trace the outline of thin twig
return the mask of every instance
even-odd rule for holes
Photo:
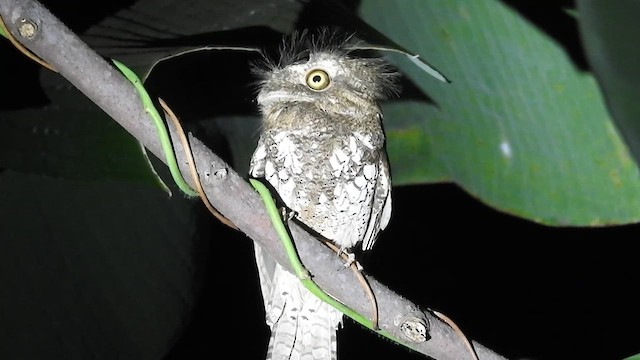
[[[327,246],[337,254],[346,262],[352,261],[351,262],[349,266],[357,278],[362,288],[365,292],[371,304],[371,318],[372,324],[374,329],[379,329],[378,324],[379,318],[379,314],[377,302],[374,294],[369,283],[363,275],[361,269],[359,269],[356,261],[353,261],[337,246],[331,242],[323,239],[323,243]]]
[[[203,188],[196,168],[195,163],[191,149],[191,147],[185,134],[180,122],[175,114],[162,98],[158,98],[159,102],[161,106],[172,122],[177,131],[179,137],[184,149],[188,164],[192,177],[193,182],[200,197],[204,204],[213,216],[217,218],[222,223],[234,229],[238,229],[236,225],[217,211],[210,202]]]

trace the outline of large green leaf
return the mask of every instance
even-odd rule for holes
[[[42,76],[42,85],[52,104],[41,108],[30,108],[0,113],[0,167],[31,174],[45,175],[56,178],[83,180],[130,180],[155,184],[156,180],[142,155],[141,145],[105,113],[59,75],[47,71]]]
[[[637,167],[607,113],[601,94],[591,74],[581,71],[557,42],[514,10],[495,0],[470,1],[410,1],[396,2],[365,0],[360,7],[363,18],[395,41],[426,57],[454,82],[447,86],[433,80],[402,59],[397,59],[398,66],[432,99],[433,103],[395,103],[385,107],[385,124],[388,130],[390,155],[396,184],[430,181],[454,181],[483,201],[502,210],[544,223],[558,225],[598,225],[633,222],[640,218],[640,185]]]
[[[579,22],[586,53],[597,77],[602,87],[608,104],[615,121],[635,157],[636,161],[640,160],[640,104],[638,100],[640,96],[640,66],[640,48],[637,44],[637,40],[640,35],[640,24],[637,19],[637,15],[640,11],[640,2],[607,2],[587,0],[577,1],[579,12]]]
[[[149,186],[127,182],[93,183],[68,181],[6,171],[0,174],[0,280],[3,289],[0,299],[0,329],[4,334],[0,343],[0,359],[158,359],[166,353],[181,334],[196,304],[196,297],[203,284],[204,270],[211,239],[206,219],[193,201],[176,196],[169,198],[162,192]]]

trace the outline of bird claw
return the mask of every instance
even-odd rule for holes
[[[362,271],[363,269],[362,265],[355,259],[355,255],[356,254],[347,252],[343,249],[341,249],[339,255],[343,253],[347,256],[347,260],[345,264],[344,263],[343,268],[348,268],[352,265],[355,264],[356,267],[358,271]]]
[[[283,208],[280,208],[282,218],[288,221],[289,221],[296,217],[298,213],[296,211],[289,209],[285,207],[281,207]]]

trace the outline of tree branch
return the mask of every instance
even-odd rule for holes
[[[139,96],[130,82],[123,77],[117,70],[91,49],[38,2],[31,0],[1,0],[0,13],[10,32],[25,46],[56,69],[63,76],[94,102],[160,159],[166,162],[155,128],[143,108]],[[205,193],[217,209],[249,237],[260,244],[278,262],[290,271],[290,266],[281,244],[264,209],[261,199],[246,181],[198,140],[191,137],[192,150]],[[396,294],[374,279],[367,277],[377,299],[380,313],[379,326],[414,350],[439,360],[474,359],[460,336],[430,311],[421,311],[418,306]],[[368,314],[370,304],[364,292],[350,271],[335,271],[343,266],[336,255],[299,226],[291,223],[291,231],[302,261],[313,276],[318,285],[351,308],[363,314]],[[505,359],[477,343],[473,343],[481,360]],[[181,142],[174,142],[179,163],[184,174],[189,174]],[[25,23],[37,26],[35,34],[28,34],[20,29]],[[412,331],[426,325],[429,336],[422,338]],[[187,180],[193,185],[191,178],[186,176]]]

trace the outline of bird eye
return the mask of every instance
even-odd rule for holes
[[[312,90],[317,91],[321,91],[327,88],[330,84],[331,80],[328,74],[323,70],[319,69],[315,69],[308,72],[306,76],[306,83],[308,87]]]

